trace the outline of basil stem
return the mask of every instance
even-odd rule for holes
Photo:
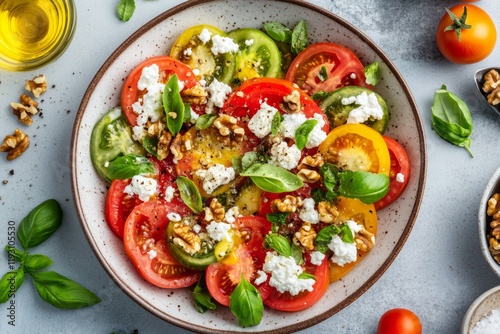
[[[120,20],[127,22],[132,16],[135,10],[136,4],[135,5],[135,0],[121,0],[119,4],[118,5],[118,9],[117,9]]]
[[[37,291],[41,298],[50,304],[61,309],[71,309],[91,306],[101,301],[100,298],[86,288],[75,282],[53,271],[47,272],[39,272],[30,274],[33,278]]]
[[[263,25],[264,31],[273,39],[279,42],[290,43],[291,43],[292,37],[292,30],[282,24],[283,23],[277,22],[268,22]]]
[[[193,212],[198,213],[202,211],[203,209],[202,199],[198,189],[194,183],[189,178],[182,176],[178,176],[176,179],[176,183],[178,187],[181,197],[184,202]]]
[[[470,137],[473,128],[471,112],[465,103],[457,95],[447,90],[445,84],[441,88],[436,91],[432,108],[432,128],[442,138],[453,144],[466,149],[472,157],[473,155],[470,149],[471,141]]]
[[[12,297],[22,284],[24,281],[24,277],[25,277],[23,269],[19,267],[19,269],[12,271],[7,272],[0,280],[0,303],[4,303],[8,301]]]
[[[199,313],[203,313],[208,310],[216,310],[216,305],[207,289],[204,274],[202,273],[198,282],[193,291],[194,304]]]
[[[239,175],[244,176],[249,176],[256,186],[265,191],[276,193],[288,192],[296,190],[303,186],[302,180],[296,175],[283,168],[267,164],[256,163]]]
[[[369,85],[375,86],[378,82],[380,79],[380,73],[379,64],[378,62],[374,62],[370,64],[369,64],[364,68],[364,72],[366,79],[366,83],[371,84]]]
[[[173,74],[169,79],[164,88],[164,91],[162,95],[163,104],[166,115],[166,119],[167,127],[174,137],[181,129],[184,121],[184,112],[185,106],[180,95],[180,91],[178,79],[177,74]]]
[[[26,270],[27,271],[31,273],[48,267],[53,264],[53,261],[48,257],[44,255],[36,254],[32,254],[34,255],[27,255],[24,261],[24,266]]]
[[[308,30],[307,23],[305,20],[301,20],[294,28],[292,33],[291,42],[291,49],[293,53],[297,54],[299,53],[306,48],[309,42],[308,41]]]
[[[22,246],[25,250],[29,248],[37,246],[46,240],[58,229],[62,222],[62,211],[60,206],[56,200],[52,199],[43,202],[33,209],[30,212],[21,222],[17,234],[18,238]]]
[[[132,154],[128,154],[126,155],[117,157],[116,159],[109,163],[109,166],[107,167],[108,175],[111,179],[127,179],[131,178],[135,175],[142,174],[149,174],[154,173],[154,167],[151,161],[145,157]]]
[[[297,147],[301,150],[305,147],[308,141],[309,136],[318,122],[316,119],[311,119],[307,120],[298,127],[295,133],[295,142]]]
[[[259,324],[262,320],[264,309],[262,298],[256,287],[246,280],[242,273],[240,282],[231,294],[230,297],[230,303],[229,305],[231,312],[235,315],[238,320],[238,324],[243,327],[255,326]]]
[[[281,255],[288,257],[292,257],[292,249],[289,240],[284,236],[280,234],[276,233],[270,233],[265,236],[264,241],[265,245],[274,250]]]
[[[217,118],[217,115],[215,114],[206,114],[199,116],[199,117],[196,122],[196,124],[195,126],[197,130],[203,130],[209,128]]]

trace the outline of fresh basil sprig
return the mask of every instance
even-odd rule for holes
[[[166,119],[167,127],[174,137],[181,129],[184,121],[184,115],[186,107],[182,100],[180,93],[180,89],[177,74],[173,74],[169,79],[164,88],[164,91],[162,95],[163,104],[166,115]]]
[[[374,62],[370,64],[369,64],[364,68],[364,72],[366,80],[366,83],[371,84],[369,85],[375,86],[378,82],[380,79],[380,73],[379,64],[378,62]]]
[[[432,108],[432,128],[442,138],[453,144],[466,149],[472,157],[473,155],[470,149],[471,141],[470,137],[473,128],[471,112],[465,103],[455,94],[447,90],[445,84],[441,88],[436,91]]]
[[[202,273],[198,282],[193,291],[194,304],[199,313],[204,313],[208,310],[216,310],[216,305],[213,300],[206,286],[206,281],[203,273]]]
[[[264,238],[264,244],[266,248],[270,248],[274,250],[281,255],[288,257],[292,257],[292,249],[289,240],[284,236],[280,234],[276,233],[268,233]]]
[[[136,7],[135,0],[121,0],[118,5],[117,11],[120,19],[121,20],[125,22],[129,20],[132,17]]]
[[[129,154],[117,157],[116,159],[110,162],[107,168],[108,176],[112,179],[127,179],[131,178],[135,175],[142,174],[147,174],[154,173],[154,167],[151,161],[143,156],[139,156],[134,154]]]
[[[43,300],[58,308],[65,309],[74,309],[93,305],[101,301],[99,297],[81,285],[53,271],[39,271],[52,265],[52,260],[47,256],[39,254],[30,254],[28,248],[37,246],[49,238],[62,223],[62,211],[57,201],[51,199],[43,202],[32,210],[21,222],[17,233],[17,237],[24,251],[6,245],[5,249],[9,257],[20,263],[20,267],[14,270],[13,268],[0,279],[0,303],[4,303],[13,297],[23,283],[26,273],[32,277],[38,293]]]
[[[266,219],[270,222],[272,223],[272,231],[276,232],[277,231],[279,227],[278,225],[282,225],[286,224],[286,219],[290,213],[291,212],[276,212],[274,213],[266,214]]]
[[[276,193],[288,192],[296,190],[303,186],[302,180],[296,175],[281,167],[267,164],[255,163],[239,175],[250,177],[256,186],[265,191]]]
[[[296,54],[300,53],[300,52],[306,48],[309,42],[308,39],[308,26],[306,21],[305,20],[301,20],[294,28],[292,33],[291,42],[291,50]]]
[[[314,119],[310,119],[308,120],[307,120],[298,127],[295,133],[295,142],[297,147],[301,150],[305,147],[308,141],[309,136],[318,122],[318,120]]]
[[[264,308],[262,298],[257,288],[247,281],[242,274],[240,282],[231,294],[230,297],[230,302],[229,306],[231,311],[236,317],[240,326],[245,327],[255,326],[260,324],[263,316]]]
[[[269,36],[278,42],[291,43],[292,37],[292,30],[282,24],[283,23],[277,22],[268,22],[263,25],[264,29]]]
[[[189,178],[182,176],[177,176],[176,181],[181,197],[184,202],[193,212],[198,213],[202,211],[203,209],[202,199],[198,189],[194,183]]]

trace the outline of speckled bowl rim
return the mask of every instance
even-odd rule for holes
[[[471,328],[471,322],[475,312],[480,306],[484,301],[492,295],[500,291],[500,286],[496,286],[496,287],[490,289],[485,292],[478,297],[469,307],[462,321],[461,328],[461,334],[469,334],[469,332]]]
[[[478,228],[481,251],[487,263],[496,275],[500,277],[500,264],[497,263],[489,251],[489,245],[486,236],[488,220],[487,212],[487,203],[491,196],[496,192],[500,192],[500,167],[499,166],[495,172],[492,175],[487,184],[480,203],[478,215]]]
[[[417,187],[417,195],[403,233],[395,245],[391,254],[372,276],[357,290],[334,307],[301,322],[283,326],[272,330],[260,331],[256,327],[254,332],[263,333],[286,333],[293,332],[313,326],[335,314],[352,303],[370,288],[385,272],[399,253],[407,239],[415,223],[422,200],[425,186],[427,166],[426,143],[423,124],[415,101],[406,82],[391,60],[385,54],[371,39],[352,24],[333,13],[315,5],[299,0],[276,0],[277,2],[288,3],[314,11],[334,21],[350,32],[361,40],[376,53],[392,72],[395,78],[404,89],[403,93],[409,104],[415,118],[419,142],[419,150],[421,154],[421,164],[418,173],[419,183]],[[84,95],[77,114],[72,135],[70,165],[73,199],[79,219],[87,239],[98,260],[111,278],[126,294],[144,308],[158,317],[179,327],[192,331],[212,333],[216,330],[198,325],[193,325],[188,322],[169,318],[153,306],[144,304],[134,296],[133,289],[121,282],[111,269],[105,258],[99,251],[83,219],[84,208],[80,205],[75,168],[77,162],[76,151],[76,145],[78,137],[78,131],[84,111],[95,87],[108,68],[122,52],[141,36],[160,22],[191,7],[208,3],[223,2],[225,0],[193,0],[182,3],[159,15],[140,28],[120,45],[111,55],[97,72]],[[233,331],[224,330],[219,332],[229,333]]]

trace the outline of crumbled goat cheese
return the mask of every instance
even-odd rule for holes
[[[192,110],[191,109],[190,117],[190,121],[192,124],[196,124],[197,120],[198,120],[199,116],[197,113]]]
[[[150,249],[147,253],[150,259],[154,259],[157,255],[157,251],[153,249]]]
[[[350,76],[350,78],[354,80],[355,78],[356,80],[356,76],[357,77],[355,73],[351,73]]]
[[[149,200],[151,196],[153,196],[156,192],[157,186],[157,182],[155,179],[146,177],[141,175],[134,175],[132,179],[131,183],[125,187],[124,192],[129,195],[134,195],[134,194],[138,195],[139,199],[144,202]]]
[[[269,284],[277,289],[280,293],[289,292],[293,297],[303,291],[313,291],[313,285],[315,284],[315,280],[311,278],[303,279],[298,277],[303,271],[302,267],[296,264],[295,260],[291,257],[286,257],[273,252],[268,252],[263,267],[264,271],[271,275],[269,282]]]
[[[404,174],[400,173],[397,173],[396,177],[396,181],[400,183],[403,183],[405,181],[405,177]]]
[[[197,224],[192,227],[192,228],[195,233],[198,234],[200,233],[202,229],[201,225]]]
[[[290,170],[296,167],[300,161],[301,155],[301,150],[294,144],[288,147],[288,143],[283,141],[273,144],[270,150],[270,158],[269,163],[273,165],[278,166]]]
[[[279,130],[282,135],[287,138],[295,138],[295,133],[298,127],[304,123],[307,119],[305,115],[302,113],[294,113],[292,114],[284,114],[280,126]]]
[[[340,236],[334,235],[331,240],[328,246],[334,253],[330,260],[334,263],[338,264],[339,266],[343,266],[348,263],[356,261],[357,257],[357,249],[355,243],[346,243],[342,240]],[[352,220],[348,220],[347,223],[353,234],[358,232],[363,228]]]
[[[373,93],[367,94],[366,92],[362,92],[362,93],[356,96],[352,96],[348,98],[344,98],[341,100],[342,104],[347,105],[354,103],[359,106],[351,111],[347,119],[347,123],[363,123],[371,119],[379,120],[383,118],[384,114],[383,110],[381,106],[378,101],[377,96]]]
[[[318,146],[326,139],[327,135],[327,133],[322,130],[323,126],[325,125],[325,121],[323,117],[319,114],[315,114],[313,118],[317,120],[318,122],[310,133],[308,137],[308,140],[305,147],[308,148],[313,148]]]
[[[212,45],[211,50],[214,55],[222,54],[230,52],[234,52],[238,51],[239,47],[231,38],[227,37],[223,37],[219,35],[217,35],[212,37]]]
[[[175,212],[170,212],[167,214],[167,218],[171,221],[176,222],[180,222],[182,219],[181,215]]]
[[[226,223],[222,222],[218,222],[212,221],[211,223],[207,225],[206,229],[208,234],[209,234],[210,238],[216,241],[220,241],[225,239],[228,241],[232,241],[232,237],[230,233],[229,232],[231,229],[231,224]]]
[[[200,33],[198,36],[198,37],[202,43],[206,44],[210,39],[211,38],[211,34],[205,27]]]
[[[254,39],[248,39],[250,40],[245,40],[245,44],[246,46],[250,46],[253,45],[254,41]]]
[[[190,48],[186,48],[183,52],[184,55],[188,57],[192,55],[192,49]]]
[[[235,177],[235,170],[231,167],[226,168],[223,164],[214,164],[206,170],[202,169],[197,170],[195,174],[201,179],[203,180],[203,187],[204,191],[210,194],[216,189],[220,186],[227,184],[232,181]]]
[[[200,74],[200,70],[196,68],[192,70],[192,71],[195,76],[199,76]]]
[[[107,168],[108,168],[110,163],[111,162],[107,161],[104,163],[104,167]]]
[[[312,251],[310,255],[310,262],[314,265],[318,266],[321,265],[326,255],[318,251]]]
[[[312,224],[316,224],[319,223],[319,215],[318,211],[314,209],[315,203],[314,199],[310,198],[307,198],[303,200],[303,204],[302,209],[301,209],[299,214],[299,218],[306,222],[308,222]]]
[[[210,98],[209,96],[208,104],[211,105],[221,108],[223,105],[228,95],[232,92],[232,88],[228,85],[222,82],[220,82],[216,79],[215,78],[207,88],[207,93],[208,91]]]
[[[272,121],[278,111],[277,109],[271,106],[265,102],[260,105],[260,108],[254,116],[250,120],[248,123],[249,130],[253,132],[258,138],[263,138],[271,133],[272,127]]]
[[[233,208],[228,209],[225,215],[224,219],[226,222],[231,224],[235,222],[237,217],[239,216],[239,209],[237,206],[231,207]]]
[[[169,202],[174,198],[174,196],[176,189],[174,187],[170,186],[168,186],[165,191],[165,199],[168,203]]]
[[[268,280],[268,275],[263,271],[262,270],[258,270],[257,273],[259,276],[254,280],[254,284],[257,285],[259,285],[263,283]]]

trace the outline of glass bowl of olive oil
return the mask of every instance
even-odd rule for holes
[[[11,71],[26,71],[39,68],[57,59],[67,48],[73,37],[76,25],[76,9],[73,0],[0,0],[0,68]]]

